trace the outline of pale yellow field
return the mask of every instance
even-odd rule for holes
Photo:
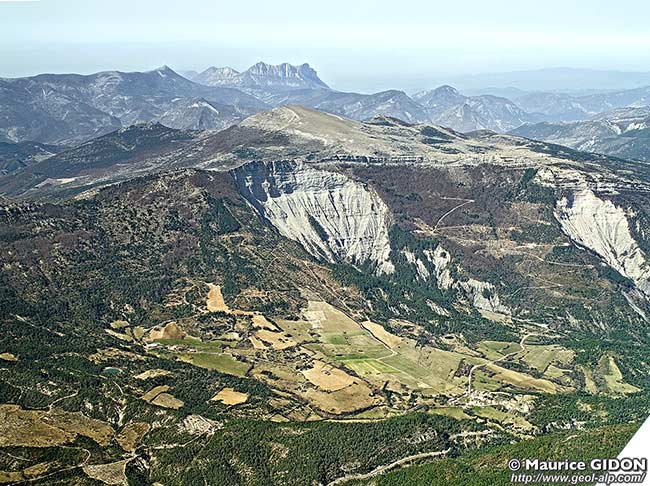
[[[157,326],[151,329],[145,341],[152,341],[169,339],[172,340],[180,339],[184,339],[187,335],[175,322],[171,322],[162,327]]]
[[[635,393],[639,391],[638,388],[623,381],[623,376],[615,361],[614,357],[610,356],[603,356],[600,361],[598,367],[603,377],[608,388],[612,393],[619,394]]]
[[[150,402],[157,396],[162,393],[166,392],[170,390],[170,387],[167,385],[160,385],[162,386],[157,386],[153,388],[140,397],[142,398],[140,399]]]
[[[475,407],[471,410],[476,416],[494,420],[503,424],[512,426],[521,429],[525,431],[529,431],[533,429],[533,425],[525,419],[523,417],[499,410],[491,406],[484,407]]]
[[[258,338],[254,336],[250,336],[249,339],[254,349],[259,350],[267,349],[267,348]]]
[[[172,395],[167,393],[161,393],[152,400],[151,403],[164,408],[179,409],[184,405],[184,402],[178,399]]]
[[[132,342],[133,338],[129,335],[127,334],[119,333],[110,329],[105,329],[105,332],[114,337],[123,341],[128,342]]]
[[[544,373],[552,363],[565,365],[571,363],[574,356],[573,352],[556,345],[526,345],[526,350],[516,356],[523,360],[527,365]]]
[[[519,372],[503,368],[493,364],[490,364],[485,367],[496,374],[491,379],[507,383],[517,388],[526,390],[539,391],[549,393],[557,393],[557,385],[554,383],[544,379],[538,379]]]
[[[110,323],[110,327],[113,329],[120,329],[125,328],[130,326],[129,322],[122,320],[116,320]]]
[[[206,305],[208,312],[230,312],[229,307],[225,303],[221,290],[221,287],[210,283],[208,285],[210,289],[207,296]]]
[[[171,375],[172,373],[166,370],[160,369],[150,369],[139,374],[135,376],[136,379],[141,380],[146,380],[159,377]]]
[[[374,405],[380,405],[381,399],[377,396],[372,396],[372,391],[366,384],[354,384],[338,390],[330,392],[312,388],[308,389],[304,394],[305,398],[316,408],[325,412],[334,414],[349,413],[364,409]]]
[[[281,330],[288,334],[290,334],[294,340],[298,342],[313,341],[315,337],[311,335],[312,327],[308,321],[301,320],[297,321],[285,320],[276,320],[277,323]]]
[[[249,394],[236,391],[232,388],[228,387],[219,391],[210,401],[220,401],[226,405],[238,405],[244,403],[248,400]]]
[[[473,418],[466,413],[462,408],[458,407],[439,407],[437,408],[431,409],[431,413],[438,415],[442,415],[450,417],[459,420],[468,420]]]
[[[598,388],[593,378],[592,373],[588,368],[581,366],[580,368],[584,375],[585,381],[585,388],[588,393],[593,394],[598,394]]]
[[[303,312],[305,319],[311,324],[312,328],[322,330],[322,332],[337,332],[358,330],[359,326],[356,322],[337,309],[325,302],[315,301],[309,301],[307,310]]]
[[[366,329],[377,339],[383,343],[390,348],[393,349],[399,346],[402,342],[402,338],[399,337],[385,330],[383,326],[377,324],[370,321],[365,321],[360,324]]]
[[[276,331],[277,327],[267,320],[266,317],[260,314],[254,314],[252,318],[253,325],[258,328],[266,329]]]
[[[272,331],[265,329],[260,329],[255,335],[258,339],[266,343],[270,344],[272,348],[277,350],[281,350],[296,346],[297,343],[287,336],[282,333]]]
[[[314,361],[313,367],[307,370],[303,370],[302,374],[313,384],[324,390],[331,391],[335,391],[341,389],[354,383],[355,379],[343,371],[330,365],[320,361]]]
[[[66,444],[74,441],[78,435],[88,437],[103,447],[108,446],[113,438],[114,431],[110,425],[99,420],[89,418],[78,412],[73,413],[55,409],[50,411],[26,410],[17,405],[0,404],[0,447],[49,447]]]
[[[127,485],[128,481],[125,473],[125,469],[130,459],[125,459],[114,463],[93,465],[86,465],[82,468],[85,474],[92,479],[96,480],[109,485]]]
[[[117,436],[116,439],[119,445],[127,452],[133,452],[146,434],[150,430],[150,426],[148,423],[140,422],[126,424]]]

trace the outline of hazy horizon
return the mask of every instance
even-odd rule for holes
[[[646,19],[650,17],[650,3],[628,0],[615,3],[587,1],[567,2],[549,0],[542,9],[510,0],[485,3],[472,0],[458,6],[409,0],[396,7],[393,3],[362,1],[352,3],[335,0],[315,8],[294,0],[217,5],[206,0],[190,0],[181,4],[168,0],[93,2],[77,0],[0,1],[0,49],[2,77],[21,77],[45,72],[85,74],[105,70],[144,71],[166,64],[178,71],[201,70],[211,66],[230,66],[240,71],[260,60],[274,64],[307,62],[317,70],[322,79],[336,89],[365,92],[396,88],[411,91],[475,74],[502,73],[560,67],[650,73],[650,35]]]

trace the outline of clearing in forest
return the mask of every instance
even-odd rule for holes
[[[209,286],[209,290],[206,303],[207,309],[210,312],[224,312],[229,313],[230,309],[225,303],[221,290],[220,286],[211,283],[207,285]]]
[[[248,393],[238,392],[232,388],[228,387],[219,391],[210,401],[219,401],[226,405],[238,405],[246,402],[249,397]]]

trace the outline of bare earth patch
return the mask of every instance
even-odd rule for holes
[[[152,369],[143,372],[135,376],[136,379],[141,380],[146,380],[171,375],[172,373],[166,370],[160,369]]]
[[[258,328],[266,329],[271,330],[277,330],[277,327],[267,320],[266,317],[260,314],[256,314],[252,316],[252,321],[254,326]]]
[[[157,396],[162,393],[166,392],[170,390],[170,387],[166,385],[162,385],[154,388],[145,393],[141,398],[146,401],[150,402]]]
[[[223,427],[223,423],[208,419],[200,415],[192,414],[194,415],[188,415],[179,426],[179,429],[192,435],[197,435],[212,434],[217,430]]]
[[[83,471],[91,478],[108,485],[121,486],[128,486],[128,482],[125,473],[126,464],[130,461],[127,460],[123,460],[117,462],[98,465],[88,465],[83,467]]]
[[[175,409],[179,409],[185,405],[183,401],[178,399],[172,395],[167,393],[161,393],[155,398],[150,402],[153,404],[165,408]]]
[[[146,434],[150,429],[150,425],[142,422],[135,422],[137,423],[126,424],[116,438],[120,446],[127,452],[133,452]]]
[[[156,327],[150,330],[148,336],[147,341],[166,340],[172,340],[183,339],[186,337],[186,333],[174,322],[171,322],[162,328]]]
[[[254,349],[258,350],[262,350],[267,348],[259,339],[254,336],[250,336],[249,339]]]
[[[0,471],[0,484],[11,484],[16,483],[24,479],[22,472],[18,471]]]
[[[106,329],[105,332],[110,335],[120,340],[127,342],[132,342],[133,338],[127,334],[121,333],[115,331],[110,329]]]

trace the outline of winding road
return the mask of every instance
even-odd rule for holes
[[[327,486],[333,486],[343,484],[349,481],[356,480],[365,480],[411,463],[421,459],[444,456],[450,452],[451,448],[440,451],[421,453],[405,457],[385,465],[380,466],[367,473],[350,474],[337,479],[327,484]]]
[[[502,356],[494,360],[484,363],[475,365],[471,368],[468,376],[468,380],[467,391],[460,398],[471,394],[472,377],[475,370],[482,367],[487,366],[491,364],[493,365],[499,362],[504,361],[524,351],[525,351],[525,340],[531,336],[535,333],[526,333],[521,339],[519,343],[520,349]]]

